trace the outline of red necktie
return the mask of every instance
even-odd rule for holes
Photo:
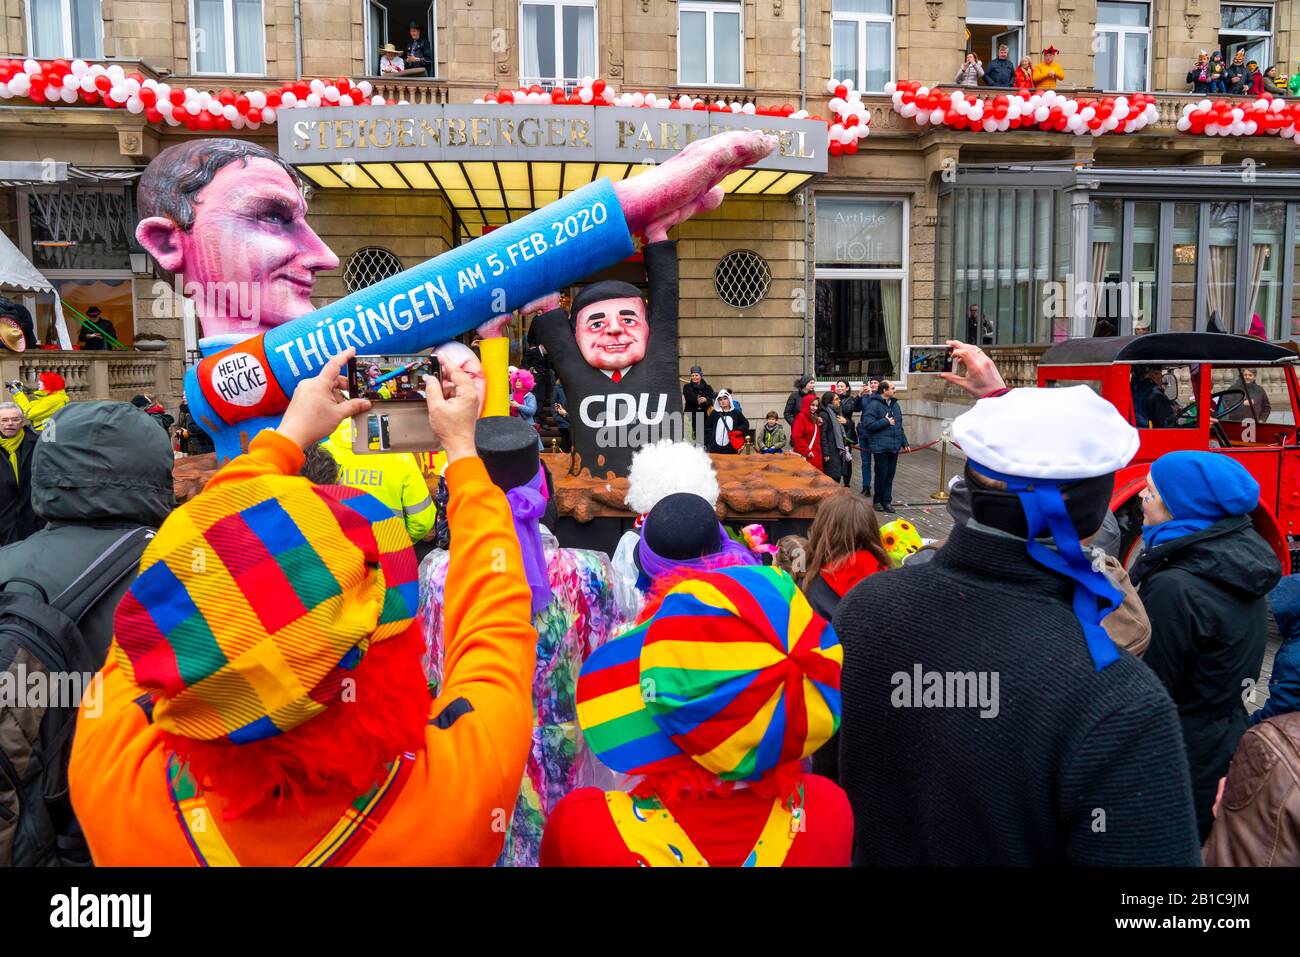
[[[622,374],[620,370],[616,370],[612,373],[611,378],[612,382],[617,383],[621,382]]]

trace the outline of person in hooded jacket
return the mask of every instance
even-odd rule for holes
[[[171,425],[176,421],[171,415],[167,414],[163,405],[146,394],[138,394],[131,399],[131,404],[148,415],[170,436]]]
[[[843,485],[845,460],[848,454],[847,447],[845,443],[840,411],[841,403],[838,394],[833,391],[826,391],[819,401],[821,421],[820,434],[822,446],[822,470],[829,477]]]
[[[1267,698],[1263,705],[1249,716],[1248,723],[1253,726],[1267,719],[1283,714],[1300,711],[1300,575],[1291,575],[1283,578],[1276,588],[1269,594],[1268,601],[1281,638],[1281,644],[1273,658]]]
[[[804,394],[800,411],[792,424],[791,435],[791,446],[795,453],[801,456],[818,471],[822,471],[822,444],[820,434],[822,426],[820,412],[820,404],[815,394]]]
[[[1204,841],[1212,827],[1214,796],[1247,724],[1242,688],[1259,677],[1267,640],[1267,595],[1281,579],[1280,562],[1269,544],[1253,529],[1250,516],[1259,501],[1259,485],[1241,464],[1219,453],[1178,450],[1153,461],[1142,497],[1144,551],[1130,573],[1152,625],[1152,639],[1144,660],[1168,690],[1177,707],[1182,728],[1200,837]]]
[[[31,464],[32,506],[38,518],[50,524],[24,540],[0,550],[0,582],[17,577],[37,581],[51,598],[59,594],[123,536],[138,527],[159,528],[175,505],[172,477],[173,455],[168,438],[149,416],[125,402],[77,402],[60,414],[57,441],[37,441]],[[80,629],[97,664],[104,660],[111,641],[114,610],[136,576],[131,571],[81,620]],[[36,591],[19,582],[12,582],[5,590]]]
[[[712,410],[705,421],[704,430],[704,443],[706,451],[719,454],[736,454],[744,443],[743,435],[739,437],[740,447],[735,444],[737,437],[734,433],[748,433],[750,428],[749,422],[733,401],[730,392],[724,388],[717,393]]]

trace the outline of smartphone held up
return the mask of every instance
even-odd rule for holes
[[[353,418],[353,452],[360,453],[439,451],[443,445],[429,424],[426,401],[425,376],[441,381],[440,365],[437,357],[430,354],[374,355],[354,356],[348,363],[349,397],[369,399],[371,410]]]
[[[908,374],[936,374],[953,371],[954,361],[952,347],[947,345],[914,345],[908,345],[907,370]]]

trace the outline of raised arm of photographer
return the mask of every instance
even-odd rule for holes
[[[1006,385],[993,360],[977,346],[956,340],[947,340],[947,345],[951,348],[954,362],[959,362],[965,367],[966,375],[959,375],[953,372],[939,373],[940,377],[964,390],[977,399],[985,398],[995,393],[999,394],[1007,389]]]

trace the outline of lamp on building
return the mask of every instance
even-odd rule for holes
[[[132,275],[141,276],[151,275],[152,271],[148,253],[133,239],[128,248],[128,253]]]

